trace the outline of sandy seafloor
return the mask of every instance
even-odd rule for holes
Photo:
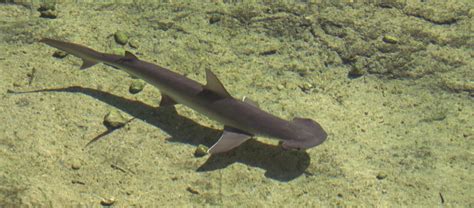
[[[56,19],[40,18],[39,3],[0,4],[0,207],[27,205],[55,206],[76,205],[100,206],[101,201],[114,201],[113,206],[122,207],[134,206],[199,207],[203,206],[282,207],[357,206],[366,207],[474,207],[474,101],[473,1],[400,1],[394,0],[368,4],[351,1],[332,3],[317,1],[306,3],[230,3],[218,1],[199,3],[174,1],[166,3],[103,3],[85,4],[59,3],[55,5]],[[37,42],[42,36],[79,43],[104,52],[131,51],[141,59],[153,62],[204,83],[204,72],[207,67],[214,71],[232,95],[238,98],[247,96],[259,103],[261,108],[283,118],[306,117],[316,120],[328,131],[329,138],[321,145],[303,152],[281,150],[276,140],[259,137],[226,154],[211,156],[195,157],[194,152],[198,144],[210,146],[218,139],[222,126],[184,106],[177,105],[178,115],[158,108],[161,93],[149,84],[138,94],[129,93],[130,84],[137,81],[125,73],[101,64],[86,70],[79,70],[80,59],[70,56],[61,59],[52,57],[54,49]],[[118,111],[133,121],[86,147],[91,139],[107,130],[103,123],[104,117],[109,111]],[[118,31],[125,33],[133,46],[116,44],[114,34]],[[8,92],[57,89],[53,91],[20,94],[13,94]]]

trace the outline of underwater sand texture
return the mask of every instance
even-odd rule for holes
[[[176,2],[157,4],[70,4],[62,3],[43,8],[49,16],[40,17],[39,4],[0,4],[0,206],[38,205],[58,207],[68,205],[161,206],[191,207],[212,206],[274,207],[357,206],[369,207],[408,206],[474,207],[474,181],[474,72],[473,1],[393,1],[376,4],[315,2],[311,3],[224,3],[218,0],[207,3]],[[304,152],[281,150],[276,140],[259,137],[226,154],[195,158],[194,151],[199,144],[210,146],[218,139],[222,126],[182,105],[176,105],[179,116],[157,107],[161,97],[159,91],[148,84],[140,93],[130,94],[129,88],[136,80],[123,72],[101,64],[85,70],[79,70],[82,61],[72,56],[57,58],[52,56],[55,50],[36,41],[43,37],[55,38],[82,44],[103,52],[122,53],[126,50],[133,52],[138,58],[158,64],[203,83],[205,68],[212,69],[230,93],[237,98],[247,96],[259,103],[261,108],[284,118],[309,117],[319,122],[329,133],[328,141]],[[117,111],[127,119],[136,118],[86,147],[89,141],[107,130],[103,117],[112,111]],[[11,91],[48,90],[42,92],[15,94]],[[128,37],[127,44],[119,44],[114,36],[118,31],[120,42]]]

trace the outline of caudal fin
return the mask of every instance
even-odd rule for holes
[[[44,43],[50,46],[66,52],[67,53],[75,56],[82,59],[83,61],[83,65],[82,63],[81,69],[85,69],[95,65],[100,62],[96,61],[99,56],[100,58],[101,53],[87,47],[78,44],[61,41],[48,38],[44,38],[39,41],[40,42]]]

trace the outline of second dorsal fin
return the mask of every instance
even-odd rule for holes
[[[138,58],[132,53],[128,51],[125,51],[125,58],[127,59],[134,60],[138,60]]]
[[[213,92],[223,97],[232,97],[227,91],[217,77],[210,69],[206,69],[206,77],[207,83],[204,87],[205,89]]]

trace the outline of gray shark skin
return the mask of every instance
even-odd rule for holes
[[[207,85],[203,85],[197,82],[179,74],[154,64],[140,60],[128,50],[124,56],[102,53],[81,45],[52,39],[46,38],[39,41],[55,48],[62,50],[84,60],[81,69],[88,68],[98,63],[103,63],[118,68],[155,86],[161,91],[162,97],[160,106],[165,106],[177,104],[182,104],[212,119],[224,124],[224,130],[219,140],[207,151],[212,154],[228,151],[238,146],[255,135],[259,135],[282,140],[282,147],[286,149],[307,149],[318,145],[325,141],[327,134],[318,123],[310,119],[297,117],[290,121],[282,119],[262,110],[249,99],[237,100],[230,95],[213,72],[207,69],[206,74]]]

